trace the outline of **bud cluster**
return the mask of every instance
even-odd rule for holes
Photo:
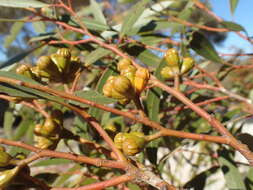
[[[185,57],[181,59],[180,58],[177,50],[173,49],[168,49],[164,57],[168,65],[167,67],[162,68],[161,73],[162,77],[166,79],[172,79],[177,75],[182,75],[186,73],[192,69],[195,63],[195,61],[190,57]]]
[[[145,145],[146,141],[145,136],[144,134],[140,132],[135,132],[125,133],[119,132],[114,138],[114,142],[117,148],[123,151],[124,154],[128,156],[133,156],[141,152],[143,149]]]
[[[41,56],[37,61],[36,66],[22,65],[16,69],[16,72],[25,76],[33,79],[37,81],[42,81],[47,80],[51,82],[58,82],[67,83],[72,82],[80,68],[81,68],[81,62],[79,58],[80,57],[72,56],[68,48],[60,48],[56,53],[52,54],[49,56]]]
[[[58,110],[54,110],[50,117],[46,118],[46,119],[43,124],[37,124],[34,129],[34,136],[35,146],[42,149],[55,149],[60,139],[61,134],[63,130],[63,121],[62,112]]]
[[[19,173],[25,173],[26,175],[30,175],[29,169],[27,166],[22,168],[16,163],[19,163],[19,161],[25,158],[24,155],[20,154],[18,154],[13,157],[8,153],[6,151],[4,147],[0,146],[0,189],[7,187]]]
[[[125,105],[135,98],[140,96],[141,93],[145,88],[149,80],[150,76],[148,69],[140,67],[136,68],[129,59],[123,59],[118,63],[117,68],[120,73],[120,75],[116,76],[110,76],[106,82],[103,88],[103,92],[105,96],[113,98],[118,99],[119,103]]]

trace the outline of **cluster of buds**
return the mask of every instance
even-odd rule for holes
[[[49,56],[41,56],[37,61],[36,66],[24,65],[22,65],[16,69],[16,73],[21,74],[25,76],[33,79],[37,81],[45,81],[66,83],[72,82],[78,72],[81,68],[81,62],[79,58],[75,56],[71,56],[71,52],[66,48],[60,48],[56,53],[52,54]]]
[[[114,142],[117,148],[123,151],[124,154],[128,156],[133,156],[141,152],[143,149],[146,143],[145,135],[144,134],[140,132],[135,132],[125,133],[119,132],[114,138]]]
[[[116,76],[110,76],[106,82],[103,88],[103,92],[105,96],[117,99],[120,103],[124,105],[128,103],[132,100],[140,96],[141,93],[145,88],[149,80],[150,76],[148,69],[141,67],[136,68],[129,59],[123,59],[118,63],[117,68],[120,73],[120,75]]]
[[[0,189],[7,187],[20,172],[25,173],[29,175],[29,171],[28,167],[24,167],[22,168],[18,165],[17,164],[21,159],[25,159],[24,158],[23,156],[22,158],[18,155],[14,157],[7,153],[4,147],[0,146]]]
[[[164,57],[168,65],[161,70],[161,74],[163,78],[168,79],[172,79],[176,76],[178,76],[182,75],[186,73],[192,69],[195,63],[195,61],[190,57],[185,57],[181,59],[180,58],[178,53],[177,50],[173,49],[168,49]]]
[[[51,117],[46,118],[45,122],[42,124],[37,124],[34,129],[34,136],[35,146],[42,149],[55,149],[60,139],[63,129],[63,121],[62,112],[58,110],[54,110],[50,116]]]

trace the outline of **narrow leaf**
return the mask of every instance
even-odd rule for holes
[[[148,114],[149,118],[154,121],[159,122],[159,116],[160,102],[160,98],[162,94],[162,90],[159,88],[156,87],[154,88],[149,89],[147,96],[146,107]],[[157,68],[154,74],[159,80],[162,80],[162,78],[160,74],[161,69],[167,64],[165,60],[163,59],[160,64]]]
[[[88,90],[90,91],[77,91],[75,94],[75,95],[88,100],[93,101],[100,104],[107,104],[114,103],[117,101],[114,99],[103,96],[101,93],[97,93],[99,92],[92,90]]]
[[[238,4],[239,0],[230,0],[230,10],[233,15]]]
[[[28,55],[41,46],[36,46],[38,47],[35,47],[31,49],[28,50],[16,55],[0,65],[0,69],[4,68],[5,67],[9,66],[20,61],[26,57]]]
[[[98,60],[107,55],[111,52],[110,50],[102,48],[99,48],[93,51],[89,54],[86,56],[85,65],[86,66],[88,66],[94,63]]]
[[[222,24],[223,27],[228,29],[232,31],[242,31],[246,32],[246,30],[240,25],[236,23],[227,21],[224,21],[219,24]]]
[[[106,26],[106,20],[104,16],[100,6],[95,0],[91,0],[90,3],[91,5],[90,6],[92,10],[94,18],[101,23],[105,24]]]
[[[161,61],[161,59],[156,55],[148,50],[145,50],[138,55],[138,59],[140,59],[145,65],[150,66],[157,68],[159,65]]]
[[[34,0],[10,0],[12,1],[8,0],[0,0],[0,6],[10,7],[17,8],[40,8],[48,6],[49,5],[40,1]]]
[[[87,28],[90,30],[98,31],[102,31],[109,30],[110,28],[109,26],[96,20],[88,18],[83,18],[82,20]]]
[[[209,40],[202,34],[198,32],[194,32],[191,40],[189,46],[190,44],[190,48],[191,48],[198,54],[204,57],[205,58],[210,60],[214,62],[220,62],[222,61],[215,49]]]
[[[148,0],[142,0],[139,2],[134,6],[132,8],[129,12],[127,16],[126,16],[121,28],[121,36],[127,35],[129,31],[130,31],[132,27],[141,15],[146,8],[146,4],[150,1]]]
[[[8,48],[17,37],[17,36],[20,32],[23,27],[24,23],[25,22],[15,22],[12,26],[10,30],[10,34],[7,36],[6,37],[4,41],[4,47],[7,48]]]

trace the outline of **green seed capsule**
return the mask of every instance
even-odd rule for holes
[[[179,67],[180,60],[177,50],[173,48],[169,49],[166,51],[166,52],[164,57],[166,61],[169,66],[175,66]]]

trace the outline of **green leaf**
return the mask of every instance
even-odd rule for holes
[[[19,8],[40,8],[44,7],[49,6],[49,5],[40,1],[34,0],[10,0],[12,1],[8,0],[0,0],[0,6],[8,7]]]
[[[94,63],[98,60],[107,55],[110,53],[111,53],[111,51],[107,49],[101,48],[99,48],[93,51],[89,54],[86,57],[85,62],[85,66],[88,66]]]
[[[238,4],[239,0],[230,0],[230,10],[233,15]]]
[[[235,189],[246,190],[246,188],[243,181],[242,176],[239,171],[236,165],[232,160],[233,160],[231,153],[226,150],[221,150],[223,151],[219,152],[219,156],[218,159],[221,166],[221,168],[225,178],[227,187],[229,189]]]
[[[192,36],[192,40],[190,42],[189,46],[198,54],[204,57],[205,58],[210,60],[214,62],[220,62],[222,61],[215,49],[209,40],[202,34],[198,32],[194,32]]]
[[[149,118],[154,121],[159,122],[159,118],[160,102],[160,98],[162,94],[162,90],[159,88],[156,87],[154,88],[149,89],[147,96],[146,107]],[[163,67],[167,65],[166,61],[163,59],[160,64],[155,71],[154,75],[160,80],[162,80],[162,78],[160,72]]]
[[[26,133],[29,127],[33,125],[33,120],[31,119],[25,118],[24,117],[16,130],[14,136],[13,134],[12,140],[16,141],[21,139]]]
[[[22,60],[23,59],[35,50],[41,46],[38,46],[33,48],[18,54],[8,60],[0,65],[0,69],[4,68],[5,67],[9,66]]]
[[[232,31],[242,31],[246,32],[246,30],[240,25],[236,23],[228,21],[222,21],[224,22],[220,22],[220,23],[223,27]]]
[[[106,20],[101,9],[101,6],[94,0],[90,0],[90,8],[92,9],[93,15],[95,19],[96,20],[101,23],[106,25],[106,23],[107,25]]]
[[[39,161],[32,165],[32,167],[46,166],[55,165],[63,164],[67,164],[71,162],[73,161],[71,161],[66,159],[58,158],[54,158],[50,159],[44,160]]]
[[[9,110],[7,110],[4,114],[4,120],[3,127],[5,136],[9,139],[11,139],[12,135],[12,125],[14,121],[14,117],[12,112]]]
[[[45,22],[39,21],[37,22],[33,22],[32,25],[33,23],[33,27],[36,33],[40,34],[41,33],[45,33],[46,31],[46,27]]]
[[[159,57],[148,50],[145,50],[138,55],[138,59],[140,59],[145,65],[155,67],[155,68],[158,67],[161,61],[161,59]]]
[[[244,181],[245,181],[245,184],[248,190],[253,189],[253,169],[252,166],[249,170],[247,175]]]
[[[120,35],[121,33],[121,36],[127,35],[130,30],[146,8],[146,4],[150,1],[148,0],[141,0],[141,1],[137,3],[137,4],[132,7],[127,16],[126,16],[121,28]]]
[[[83,18],[82,20],[87,28],[90,30],[98,31],[102,31],[109,30],[110,28],[109,26],[98,21],[93,19],[87,18]]]
[[[113,68],[109,67],[110,68],[106,69],[100,78],[97,84],[96,89],[97,92],[102,94],[102,90],[104,85],[108,78],[112,75],[114,75],[115,71]],[[87,138],[88,137],[84,136],[88,134],[84,134],[87,130],[87,123],[82,121],[82,119],[80,118],[76,118],[76,121],[77,119],[79,129],[76,130],[78,135],[82,136],[83,137]],[[99,119],[103,112],[102,110],[92,107],[90,107],[88,112],[89,114],[97,119]]]
[[[0,92],[9,94],[11,96],[21,97],[26,98],[47,99],[56,102],[63,102],[64,100],[62,98],[51,95],[45,92],[30,88],[25,87],[20,85],[9,84],[5,83],[0,83]],[[8,72],[0,71],[0,76],[19,80],[25,82],[27,82],[35,84],[40,84],[35,81],[31,79],[26,77],[12,72]]]
[[[93,101],[100,104],[107,104],[114,103],[117,101],[114,99],[103,96],[101,93],[97,93],[99,92],[92,90],[88,90],[90,91],[79,91],[75,92],[75,95],[88,100]]]
[[[24,25],[24,22],[15,22],[12,26],[10,30],[10,34],[6,36],[5,40],[4,41],[4,47],[7,48],[9,47],[16,38],[17,36],[20,32]]]

